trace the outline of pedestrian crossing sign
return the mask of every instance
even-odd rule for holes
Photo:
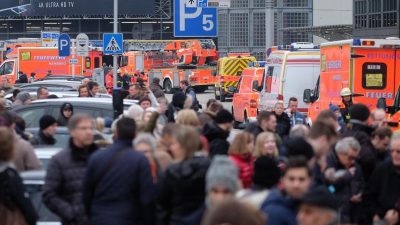
[[[122,54],[123,52],[123,35],[120,33],[105,33],[103,36],[103,53],[106,54]]]

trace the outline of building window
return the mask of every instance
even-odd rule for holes
[[[265,52],[253,52],[252,55],[259,61],[264,61],[265,59]]]
[[[265,13],[261,12],[263,13],[254,13],[253,16],[253,39],[253,45],[256,46],[265,46],[265,27]]]
[[[366,28],[367,26],[367,16],[365,15],[358,15],[360,16],[355,16],[355,28],[357,29],[362,28]]]
[[[397,25],[397,14],[396,12],[393,12],[389,13],[384,13],[383,16],[383,27],[393,27]]]
[[[367,13],[367,2],[364,0],[362,1],[356,1],[354,5],[354,11],[356,15],[360,14],[364,14]]]
[[[232,0],[231,3],[231,7],[234,8],[248,8],[249,6],[249,0]]]
[[[230,31],[231,29],[230,38],[230,42],[231,46],[236,47],[244,47],[249,45],[248,40],[249,42],[248,35],[249,31],[248,30],[249,26],[248,19],[248,13],[234,13],[230,14]]]
[[[283,0],[283,7],[308,7],[309,3],[309,0]]]
[[[253,0],[253,7],[258,8],[264,8],[265,6],[265,0]]]
[[[369,27],[371,28],[375,28],[383,26],[381,24],[381,14],[372,14],[370,15],[369,16]]]
[[[397,9],[397,4],[396,4],[398,0],[383,0],[383,10],[384,12],[391,11],[396,11]]]
[[[380,12],[382,11],[381,6],[381,0],[369,0],[369,12],[371,13]]]
[[[299,27],[308,26],[309,24],[309,13],[301,13],[295,12],[297,13],[283,13],[283,26],[284,28],[289,27]]]
[[[229,29],[228,20],[228,14],[219,12],[218,17],[218,46],[228,47],[228,27]]]

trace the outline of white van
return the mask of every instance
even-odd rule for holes
[[[258,109],[259,111],[264,110],[271,111],[278,100],[284,101],[285,105],[285,108],[287,108],[290,97],[296,97],[299,103],[298,110],[305,113],[308,111],[308,105],[303,102],[303,93],[305,88],[309,88],[312,89],[315,85],[319,76],[320,70],[320,53],[319,49],[297,49],[293,48],[289,51],[283,50],[278,50],[271,53],[267,60],[265,67],[265,75],[263,79],[263,85],[260,94]]]

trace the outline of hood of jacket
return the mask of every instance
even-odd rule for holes
[[[181,180],[186,180],[190,183],[190,180],[200,179],[204,179],[206,173],[210,164],[210,160],[206,157],[202,156],[193,156],[195,157],[191,158],[179,163],[171,165],[169,169],[170,174],[176,179]]]
[[[349,126],[352,131],[359,131],[367,133],[369,135],[371,135],[374,130],[374,128],[370,126],[363,124],[361,121],[352,119],[348,122],[350,122]]]
[[[229,131],[226,131],[222,129],[214,122],[208,122],[204,127],[202,132],[203,134],[208,140],[210,142],[215,139],[222,139],[226,140],[229,137],[230,133]]]

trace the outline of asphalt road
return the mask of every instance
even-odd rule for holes
[[[204,110],[206,108],[206,104],[209,99],[215,99],[214,92],[214,90],[207,90],[206,92],[202,93],[197,93],[196,95],[198,99],[198,100],[203,107]],[[232,104],[231,99],[228,99],[228,102],[220,102],[223,106],[223,107],[229,111],[231,111]],[[241,130],[237,129],[233,129],[230,136],[227,140],[231,142],[237,133],[241,132]],[[169,102],[172,100],[172,94],[166,94],[166,96]]]

